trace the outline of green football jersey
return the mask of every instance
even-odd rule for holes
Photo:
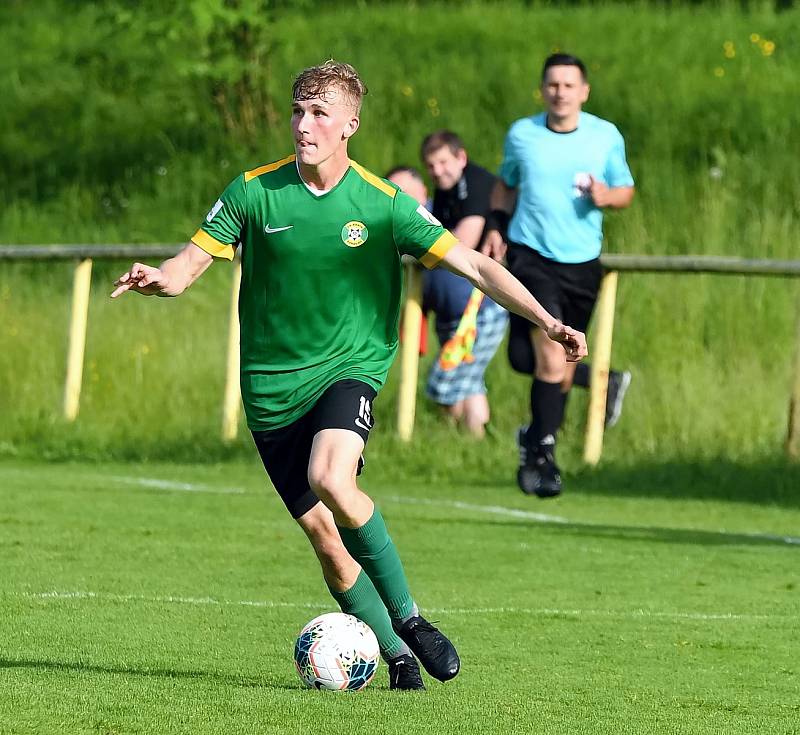
[[[383,384],[397,349],[402,280],[400,254],[414,255],[427,267],[434,267],[457,240],[419,204],[394,186],[353,162],[336,187],[316,196],[299,177],[294,155],[237,176],[212,208],[191,241],[213,256],[233,259],[236,243],[242,243],[242,277],[239,301],[241,388],[249,428],[259,431],[286,426],[308,411],[331,384],[346,377],[361,380],[378,390]]]

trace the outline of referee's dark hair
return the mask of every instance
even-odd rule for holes
[[[443,129],[434,132],[430,134],[422,141],[420,153],[423,160],[429,155],[447,146],[453,155],[457,154],[460,151],[465,149],[464,145],[461,139],[455,132]]]
[[[588,76],[585,64],[577,57],[569,54],[561,53],[556,53],[548,56],[544,63],[541,74],[541,80],[544,81],[548,69],[553,66],[576,66],[581,72],[582,78],[584,82],[588,81]]]

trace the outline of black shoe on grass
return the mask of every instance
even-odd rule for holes
[[[552,451],[555,445],[553,437],[546,437],[542,444],[534,450],[527,446],[527,426],[523,426],[518,429],[517,438],[520,460],[517,476],[517,483],[523,493],[543,498],[555,497],[562,492],[562,483],[559,469],[555,462]]]
[[[444,634],[418,614],[398,625],[393,622],[394,630],[398,635],[409,647],[429,674],[440,681],[446,681],[453,678],[458,674],[460,667],[459,657],[454,646]]]
[[[425,686],[421,676],[418,662],[413,656],[407,655],[402,655],[392,659],[388,662],[390,686],[390,690],[401,690],[406,691],[425,690]]]
[[[537,456],[534,463],[535,471],[538,475],[538,479],[534,485],[534,493],[540,498],[548,498],[558,496],[562,491],[562,482],[559,468],[555,463],[553,456],[548,453]]]

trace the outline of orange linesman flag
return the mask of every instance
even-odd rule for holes
[[[443,346],[439,358],[439,365],[445,371],[454,369],[463,362],[468,363],[474,362],[473,349],[477,333],[477,316],[484,294],[475,287],[472,291],[455,333]]]

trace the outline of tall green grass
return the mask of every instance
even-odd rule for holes
[[[765,6],[654,7],[642,4],[560,7],[499,3],[368,5],[356,8],[323,6],[273,17],[267,93],[281,121],[261,124],[249,140],[227,133],[197,72],[188,83],[185,67],[201,63],[177,36],[131,54],[125,51],[137,21],[123,25],[84,7],[73,35],[55,38],[45,30],[60,3],[43,3],[37,13],[16,5],[17,25],[4,24],[0,37],[20,52],[4,59],[0,90],[12,103],[0,116],[3,152],[24,176],[0,179],[7,200],[0,214],[0,242],[178,242],[187,238],[225,183],[240,171],[288,153],[288,93],[294,73],[331,55],[356,64],[370,88],[351,155],[378,173],[399,162],[417,163],[419,140],[434,128],[451,127],[463,135],[473,160],[495,169],[509,122],[540,109],[533,91],[541,60],[554,49],[569,50],[587,59],[593,88],[587,110],[615,121],[625,136],[638,191],[633,208],[607,218],[608,251],[636,253],[699,253],[781,258],[797,257],[800,202],[798,82],[800,11],[777,13]],[[232,449],[219,444],[229,271],[219,263],[179,300],[106,299],[112,279],[125,263],[98,263],[95,270],[81,416],[69,427],[59,419],[71,278],[68,264],[0,265],[0,453],[197,458],[249,451],[245,437]],[[728,457],[752,462],[780,452],[785,425],[798,288],[789,280],[741,277],[624,275],[619,292],[613,363],[633,370],[634,379],[621,424],[607,435],[606,458],[621,464],[655,459]],[[442,471],[482,472],[513,463],[512,431],[526,417],[527,381],[511,372],[500,354],[487,373],[493,409],[493,435],[479,447],[443,425],[420,393],[417,439],[405,448],[392,437],[397,380],[394,372],[379,399],[370,456],[415,473],[434,458]],[[561,457],[574,466],[582,438],[585,396],[576,391],[570,400]],[[34,113],[62,118],[70,144],[69,156],[45,139],[47,131],[26,123]],[[65,117],[60,90],[79,87],[85,100],[104,99],[103,105],[84,104]],[[47,69],[31,70],[43,37],[59,49]],[[78,160],[94,160],[95,169],[71,165]],[[91,34],[101,26],[105,42]]]

